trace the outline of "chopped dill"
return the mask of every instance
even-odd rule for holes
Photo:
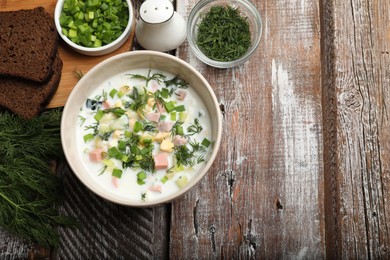
[[[184,89],[188,88],[188,83],[182,79],[176,76],[175,77],[169,80],[164,81],[165,85],[168,87],[172,85],[178,87],[176,88],[180,88]]]
[[[197,142],[189,142],[189,146],[184,145],[182,146],[175,147],[175,149],[174,153],[177,165],[189,166],[190,167],[194,166],[195,164],[203,162],[204,160],[202,153],[206,150],[204,146],[203,146]]]
[[[80,115],[79,117],[80,121],[80,126],[81,126],[85,123],[86,119],[86,118]]]
[[[194,135],[201,132],[203,129],[203,128],[200,124],[198,119],[196,117],[194,120],[194,123],[192,124],[187,128],[188,134],[190,136]]]
[[[223,62],[236,60],[245,54],[251,44],[251,34],[248,21],[246,17],[241,16],[240,11],[236,8],[229,6],[217,6],[212,7],[206,14],[201,21],[198,27],[198,35],[196,41],[203,53],[208,57],[214,60]]]
[[[181,122],[178,120],[177,120],[172,127],[170,132],[170,136],[173,137],[176,135],[184,135],[179,133],[178,132],[178,131],[181,127],[182,129],[183,122]]]
[[[142,93],[135,87],[134,87],[131,94],[128,95],[132,100],[133,101],[128,103],[124,106],[134,111],[143,113],[142,111],[145,106],[147,103],[149,97],[145,88],[144,89],[143,93]]]
[[[80,80],[84,75],[84,73],[80,70],[74,70],[74,74],[77,79]]]
[[[138,74],[125,74],[131,76],[131,78],[144,80],[146,81],[145,86],[147,87],[150,81],[153,80],[158,81],[156,82],[160,83],[165,80],[166,76],[164,74],[160,73],[155,73],[151,75],[151,70],[149,70],[147,76],[145,76]]]
[[[142,192],[141,195],[141,199],[142,201],[146,201],[146,192]]]

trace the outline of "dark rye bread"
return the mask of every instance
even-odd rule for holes
[[[57,55],[53,64],[53,72],[51,77],[47,82],[42,85],[38,85],[34,82],[11,78],[0,78],[0,106],[2,106],[24,118],[28,119],[37,116],[45,107],[51,99],[58,87],[61,77],[62,68],[63,64],[61,59],[57,53]]]
[[[21,78],[41,83],[47,81],[51,75],[53,62],[57,51],[58,37],[53,18],[47,13],[43,7],[39,7],[32,9],[28,9],[13,11],[0,12],[0,75],[5,76]]]

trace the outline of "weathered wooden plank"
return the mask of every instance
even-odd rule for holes
[[[321,258],[325,257],[323,197],[322,129],[320,69],[320,40],[319,7],[316,1],[252,1],[258,8],[263,16],[264,32],[260,47],[253,58],[243,65],[232,69],[213,69],[199,62],[189,50],[187,44],[179,48],[178,56],[186,60],[200,71],[211,84],[223,109],[224,119],[224,130],[221,150],[213,166],[200,185],[172,205],[172,219],[170,245],[170,257],[179,259],[242,258]],[[187,15],[197,0],[177,2],[178,12]]]
[[[322,17],[324,18],[323,37],[324,49],[323,64],[327,64],[323,71],[324,85],[324,128],[330,130],[325,132],[325,172],[329,174],[326,180],[326,192],[328,196],[326,201],[327,215],[326,225],[327,254],[329,258],[360,259],[390,258],[390,209],[388,204],[390,197],[390,167],[389,163],[390,153],[389,108],[387,104],[390,100],[390,44],[390,2],[385,0],[359,0],[351,1],[343,0],[341,1],[323,1]]]
[[[34,259],[32,258],[39,259],[44,259],[50,257],[50,251],[37,245],[32,244],[25,242],[19,238],[12,235],[5,230],[0,228],[0,259],[4,260],[21,259],[28,259],[26,258]]]

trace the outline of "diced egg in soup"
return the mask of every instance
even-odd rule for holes
[[[90,177],[113,194],[130,200],[151,201],[168,196],[180,190],[191,180],[204,165],[212,147],[210,119],[204,104],[198,95],[187,82],[176,76],[164,71],[144,68],[129,71],[113,76],[100,84],[80,108],[78,136],[83,163],[89,171]]]

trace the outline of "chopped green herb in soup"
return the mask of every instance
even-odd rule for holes
[[[197,94],[185,81],[174,75],[163,71],[146,69],[136,69],[113,77],[102,83],[86,101],[80,112],[80,128],[79,135],[84,161],[92,171],[92,177],[111,192],[133,200],[152,200],[168,196],[186,186],[204,164],[212,145],[210,124],[210,120],[205,106]]]

